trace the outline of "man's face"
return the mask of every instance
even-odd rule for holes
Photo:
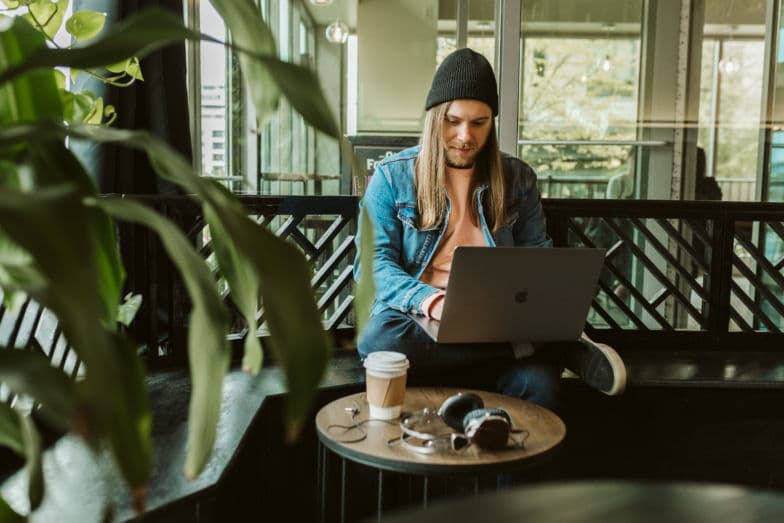
[[[473,166],[477,156],[486,143],[492,128],[493,116],[491,108],[483,102],[470,99],[457,99],[452,102],[447,112],[443,125],[443,134],[446,151],[446,162],[449,167],[465,168]]]

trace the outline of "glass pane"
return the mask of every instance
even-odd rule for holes
[[[780,17],[782,25],[778,29],[778,46],[776,54],[776,63],[773,80],[770,84],[774,86],[773,105],[771,109],[772,118],[771,147],[770,154],[768,200],[780,202],[784,200],[784,87],[782,87],[784,79],[784,18]],[[779,10],[783,9],[784,5],[780,2]]]
[[[400,133],[414,135],[419,133],[423,120],[425,99],[434,71],[443,58],[459,46],[459,36],[465,36],[465,44],[484,54],[493,64],[495,44],[495,0],[473,0],[464,4],[468,7],[465,20],[458,19],[458,0],[399,0],[395,2],[359,2],[357,8],[356,79],[348,78],[348,84],[357,85],[357,134],[379,133]]]
[[[770,149],[768,192],[768,201],[780,202],[784,201],[784,63],[784,17],[779,16],[780,26],[776,28],[778,44],[775,57],[776,63],[770,84],[773,91],[773,104],[769,112],[771,116]],[[779,271],[784,263],[784,230],[781,222],[767,224],[761,232],[765,256]],[[763,280],[780,301],[784,300],[782,289],[770,276],[766,275]],[[776,312],[768,301],[762,301],[762,307],[765,314],[775,317]],[[778,328],[784,327],[784,318],[780,317]],[[784,7],[784,2],[778,4],[779,14]]]
[[[538,184],[542,197],[557,198],[605,198],[620,199],[633,197],[636,178],[636,157],[637,147],[618,145],[609,146],[599,145],[559,146],[549,145],[523,145],[520,149],[522,158],[533,167],[538,176]]]
[[[227,59],[226,50],[223,46],[203,41],[200,45],[201,67],[201,106],[200,110],[202,135],[201,140],[201,170],[204,175],[222,177],[227,176],[227,166],[226,157],[227,153],[226,140],[228,136],[227,121],[227,99],[226,95],[227,77]],[[200,32],[222,40],[226,39],[226,29],[222,20],[209,2],[199,2]]]
[[[752,200],[756,199],[756,185],[759,142],[759,116],[761,108],[764,59],[765,15],[763,3],[738,5],[717,0],[706,2],[703,34],[700,79],[700,101],[698,142],[700,159],[698,161],[695,186],[695,199]],[[709,181],[712,176],[717,183]]]
[[[634,162],[631,153],[635,146],[624,143],[637,139],[639,92],[642,2],[554,2],[535,0],[523,3],[519,138],[521,142],[518,153],[535,168],[542,179],[545,193],[555,197],[589,198],[604,197],[632,197],[634,184],[634,170],[627,167]],[[553,141],[571,142],[566,144],[547,143]],[[594,145],[592,141],[606,142]]]

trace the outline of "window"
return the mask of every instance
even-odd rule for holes
[[[253,184],[257,193],[264,194],[336,194],[338,190],[339,172],[337,167],[330,173],[316,163],[317,149],[325,139],[317,134],[291,106],[286,99],[281,98],[279,108],[263,128],[258,138],[258,171]],[[313,19],[301,3],[287,0],[270,0],[264,2],[262,11],[269,22],[276,39],[281,59],[305,66],[316,67],[315,52],[316,42]],[[324,48],[329,51],[340,52],[342,48],[331,50]],[[323,46],[332,45],[324,40]],[[333,143],[332,147],[336,149],[337,145]]]
[[[227,98],[227,51],[223,46],[208,42],[197,43],[198,62],[194,60],[194,45],[189,49],[191,70],[198,70],[198,82],[189,82],[191,103],[197,102],[199,108],[196,117],[191,120],[194,133],[200,133],[201,139],[194,140],[194,144],[200,144],[200,150],[193,151],[199,159],[197,168],[202,174],[212,176],[224,176],[227,171],[223,154],[213,154],[215,149],[223,149],[228,120],[227,108],[229,104]],[[189,11],[189,18],[198,18],[200,31],[221,40],[226,39],[226,29],[222,20],[209,2],[199,2],[196,8],[196,13]]]
[[[626,198],[634,195],[638,126],[642,2],[637,0],[609,9],[606,2],[573,4],[571,9],[559,9],[558,3],[538,1],[524,2],[523,9],[518,155],[532,165],[538,174],[542,194],[546,197],[589,198]]]
[[[721,188],[722,200],[756,200],[756,186],[759,146],[759,117],[762,104],[763,67],[765,51],[765,17],[763,4],[754,8],[748,5],[742,12],[729,5],[724,9],[716,2],[707,2],[704,17],[701,64],[698,144],[706,158],[704,171],[697,174],[715,178]]]

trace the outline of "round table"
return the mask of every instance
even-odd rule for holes
[[[472,446],[459,452],[424,454],[413,452],[399,444],[400,428],[397,421],[368,420],[369,409],[364,392],[350,395],[336,400],[323,407],[316,416],[316,425],[319,442],[319,475],[322,517],[324,512],[327,459],[327,450],[341,458],[340,516],[342,522],[345,516],[345,459],[378,470],[377,513],[381,517],[383,497],[383,472],[388,471],[423,476],[423,506],[427,507],[427,478],[437,475],[446,476],[464,475],[474,477],[478,494],[479,476],[490,474],[494,475],[535,465],[551,455],[564,439],[566,431],[563,421],[554,413],[542,407],[526,401],[495,393],[462,389],[427,387],[407,389],[403,415],[428,407],[436,410],[448,397],[461,392],[474,392],[482,398],[486,406],[502,408],[510,414],[514,428],[523,429],[528,433],[522,446],[514,446],[498,451],[488,451]]]

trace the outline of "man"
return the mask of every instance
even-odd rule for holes
[[[427,373],[430,378],[448,375],[451,368],[466,367],[474,379],[473,386],[492,388],[557,410],[560,379],[563,364],[577,372],[585,381],[609,394],[621,393],[625,385],[625,366],[613,349],[585,341],[549,345],[536,350],[529,344],[436,344],[408,314],[413,313],[440,319],[454,249],[458,246],[526,246],[549,247],[535,173],[525,162],[499,151],[494,119],[498,111],[497,83],[490,65],[483,56],[469,49],[461,49],[447,56],[436,72],[426,100],[426,118],[419,146],[405,150],[379,163],[361,203],[362,211],[368,213],[375,227],[374,273],[376,300],[358,348],[362,357],[376,350],[394,350],[406,353],[411,363],[411,373]]]

